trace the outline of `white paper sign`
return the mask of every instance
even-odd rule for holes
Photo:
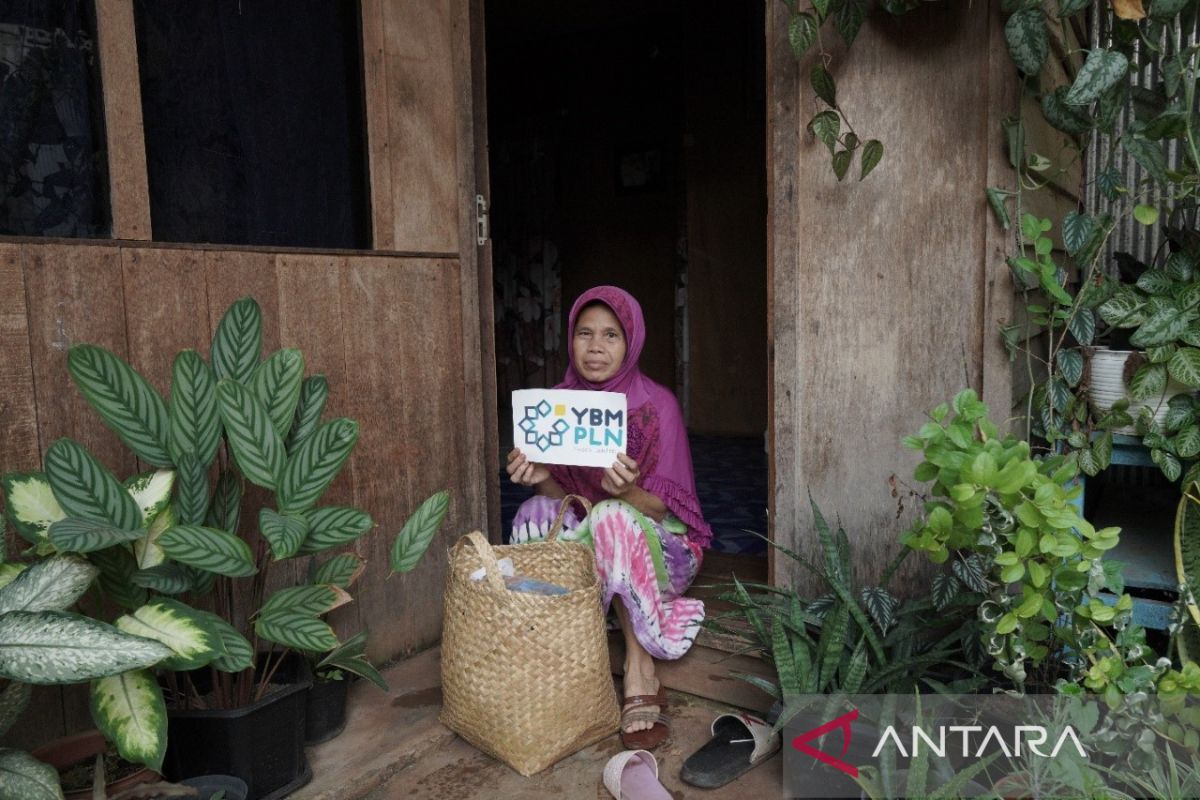
[[[627,412],[626,397],[623,393],[552,389],[515,390],[512,395],[514,445],[531,461],[538,463],[600,467],[612,467],[618,453],[625,453],[627,444]]]

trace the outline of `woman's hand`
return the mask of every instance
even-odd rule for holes
[[[621,497],[625,495],[632,489],[636,487],[636,483],[641,475],[637,462],[626,454],[619,453],[617,462],[610,468],[605,469],[605,474],[601,481],[601,488],[613,497]]]
[[[544,465],[529,461],[520,450],[515,448],[508,454],[506,469],[511,481],[519,485],[532,486],[542,483],[551,477],[549,469]]]

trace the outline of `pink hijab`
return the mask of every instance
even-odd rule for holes
[[[563,381],[553,388],[621,392],[627,396],[629,424],[627,453],[638,462],[641,475],[638,484],[646,491],[659,497],[671,512],[687,526],[689,539],[699,547],[707,547],[712,537],[711,529],[704,519],[696,494],[692,464],[686,429],[677,400],[669,390],[644,376],[637,365],[645,342],[645,324],[640,304],[628,292],[613,286],[597,286],[583,293],[571,308],[568,327],[568,348],[573,343],[576,320],[585,306],[598,301],[609,307],[620,322],[625,332],[627,347],[626,355],[617,373],[602,383],[591,383],[578,375],[571,357]],[[551,473],[560,486],[569,493],[584,495],[593,503],[606,499],[608,495],[601,487],[603,469],[551,465]]]

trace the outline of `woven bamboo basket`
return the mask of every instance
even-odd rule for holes
[[[524,776],[532,775],[618,730],[619,709],[610,666],[600,589],[591,549],[580,543],[555,541],[561,516],[545,542],[492,547],[480,531],[466,535],[450,550],[442,647],[443,723],[479,749],[503,761]],[[511,557],[516,573],[567,587],[566,595],[546,596],[508,590],[499,574],[498,558]],[[481,567],[486,568],[485,580],[473,581],[469,575]]]

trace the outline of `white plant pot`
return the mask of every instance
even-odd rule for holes
[[[1126,360],[1134,351],[1096,347],[1090,358],[1090,373],[1089,396],[1093,409],[1100,415],[1106,414],[1117,401],[1128,398],[1128,390],[1123,377]],[[1127,412],[1136,420],[1143,408],[1150,408],[1157,424],[1162,425],[1169,410],[1169,400],[1177,395],[1190,393],[1190,388],[1173,380],[1169,380],[1165,390],[1159,397],[1153,397],[1143,401],[1131,401]],[[1137,430],[1132,425],[1114,429],[1115,433],[1135,435]]]

